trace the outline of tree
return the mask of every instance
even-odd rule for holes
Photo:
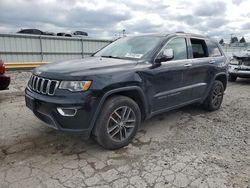
[[[224,40],[222,38],[219,42],[221,45],[224,44]]]
[[[242,43],[246,43],[246,41],[244,37],[242,37],[239,42]]]
[[[238,38],[235,36],[236,37],[232,37],[230,42],[231,44],[237,42],[238,42]]]

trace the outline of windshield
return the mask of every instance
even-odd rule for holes
[[[139,36],[135,37],[125,37],[118,40],[112,43],[101,50],[94,55],[95,56],[101,57],[118,58],[122,58],[126,59],[127,58],[136,59],[140,59],[145,55],[154,49],[161,39],[159,38],[161,37],[153,36]]]

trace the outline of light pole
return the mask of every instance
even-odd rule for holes
[[[125,34],[126,30],[124,28],[122,31],[123,37],[127,36]]]

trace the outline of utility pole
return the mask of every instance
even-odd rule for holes
[[[126,30],[124,29],[123,28],[122,33],[123,37],[127,36],[125,34]]]
[[[230,39],[230,43],[228,44],[231,44],[232,38],[234,34],[235,33],[231,33],[230,36],[231,36]]]

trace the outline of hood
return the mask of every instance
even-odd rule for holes
[[[238,60],[244,60],[249,61],[250,59],[250,51],[243,51],[237,54],[233,54],[233,58],[237,59]]]
[[[34,74],[39,75],[37,76],[47,77],[53,79],[64,79],[72,77],[76,78],[77,77],[81,78],[83,76],[102,74],[113,72],[117,72],[126,70],[131,69],[135,68],[134,67],[137,63],[137,61],[133,60],[128,60],[111,58],[95,57],[91,57],[83,59],[71,60],[61,62],[53,63],[49,63],[45,65],[39,67],[34,70]]]

